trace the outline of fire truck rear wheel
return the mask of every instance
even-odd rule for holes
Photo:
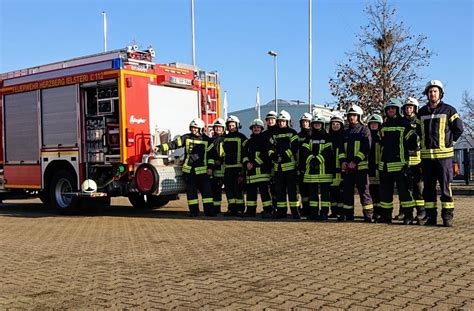
[[[169,200],[163,199],[161,199],[155,196],[149,195],[137,194],[133,193],[135,194],[129,194],[128,198],[133,207],[139,209],[150,209],[157,208],[161,207],[165,205],[169,202]]]
[[[45,191],[41,191],[39,194],[39,198],[44,205],[49,205],[51,201],[50,191],[49,191],[46,189]]]
[[[59,213],[64,214],[69,214],[74,212],[79,202],[78,198],[71,194],[70,193],[77,191],[77,183],[76,179],[73,174],[66,170],[61,170],[54,175],[51,181],[50,188],[50,194],[51,206],[55,208]]]

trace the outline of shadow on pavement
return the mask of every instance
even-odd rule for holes
[[[211,221],[229,221],[274,222],[306,222],[342,224],[347,224],[347,222],[339,222],[335,219],[330,219],[324,222],[312,220],[302,219],[297,220],[293,219],[289,213],[287,219],[262,219],[260,216],[247,218],[241,217],[226,217],[221,214],[216,217],[203,216],[202,209],[199,217],[188,217],[188,212],[184,210],[177,210],[176,207],[164,207],[156,209],[144,209],[146,210],[135,209],[131,206],[119,205],[113,205],[108,207],[98,208],[83,208],[72,214],[68,215],[62,215],[52,208],[39,203],[7,203],[5,204],[0,204],[0,216],[8,217],[31,218],[58,217],[118,217],[141,218],[176,219]],[[362,217],[356,217],[356,220],[351,222],[364,224]],[[394,222],[394,226],[400,223]],[[377,224],[381,226],[386,224]]]

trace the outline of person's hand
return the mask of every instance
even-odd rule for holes
[[[161,147],[162,146],[158,145],[154,147],[153,150],[154,153],[159,153],[161,151]]]
[[[357,170],[357,164],[353,161],[352,161],[347,165],[348,169],[352,171]]]
[[[252,170],[253,168],[253,163],[251,162],[247,162],[246,167],[248,171]]]
[[[213,170],[209,168],[208,170],[207,168],[207,174],[208,176],[212,176],[213,174]]]
[[[341,170],[343,171],[347,171],[348,170],[348,166],[347,162],[342,162],[341,166]]]

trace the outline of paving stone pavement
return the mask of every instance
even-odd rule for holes
[[[254,219],[186,217],[185,200],[176,201],[159,210],[135,211],[122,200],[115,200],[112,208],[80,216],[58,216],[34,200],[0,205],[0,309],[172,309],[222,309],[373,310],[474,310],[474,232],[473,197],[457,197],[454,228],[410,226],[362,223],[360,219],[352,223],[296,221],[290,219],[279,221]]]

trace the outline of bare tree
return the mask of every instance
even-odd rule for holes
[[[418,73],[418,68],[429,65],[429,60],[433,53],[425,47],[426,36],[422,35],[412,36],[402,21],[397,21],[396,10],[389,5],[387,0],[375,0],[375,4],[366,6],[365,12],[368,18],[368,25],[361,27],[361,33],[356,36],[358,40],[354,51],[346,53],[348,58],[347,63],[338,65],[336,76],[329,80],[329,85],[333,96],[337,97],[339,104],[345,108],[351,104],[357,103],[368,113],[378,110],[382,110],[383,104],[391,97],[413,96],[420,95],[418,82],[421,78]]]
[[[470,96],[468,92],[464,90],[462,97],[462,102],[461,111],[464,128],[464,134],[463,134],[467,139],[471,141],[474,140],[474,98]]]

